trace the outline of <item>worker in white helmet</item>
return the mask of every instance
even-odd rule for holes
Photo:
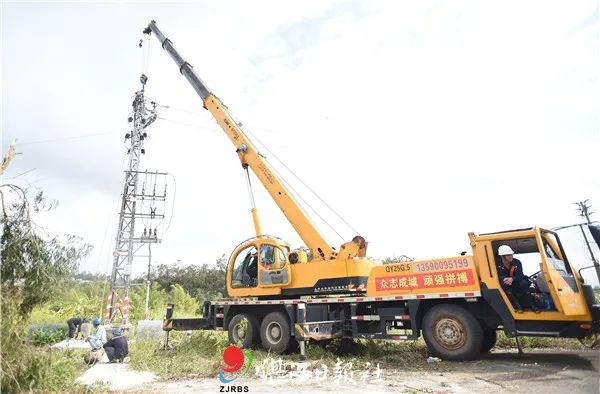
[[[531,299],[531,297],[529,289],[531,284],[527,276],[524,275],[521,261],[513,257],[514,252],[509,245],[501,245],[498,249],[498,254],[501,258],[501,262],[497,266],[498,273],[502,288],[506,291],[514,295],[520,305],[515,305],[519,310],[521,306],[530,309],[535,309]]]

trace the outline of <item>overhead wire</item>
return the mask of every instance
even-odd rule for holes
[[[173,201],[171,209],[171,213],[169,217],[169,221],[164,232],[167,232],[169,229],[171,225],[172,217],[173,219],[174,210],[176,195],[177,188],[176,185],[176,179],[172,173],[167,173],[172,177],[173,181],[173,186],[174,190],[173,195]]]
[[[215,132],[215,130],[208,127],[204,127],[204,126],[192,123],[189,123],[171,119],[165,118],[157,115],[157,119],[163,120],[174,123],[179,124],[190,127],[199,129],[205,131]]]
[[[21,176],[29,173],[33,171],[37,170],[37,168],[32,168],[28,170],[17,175],[12,177],[6,178],[6,180],[10,180],[15,179]]]
[[[157,106],[167,109],[172,110],[189,113],[190,114],[197,116],[202,116],[203,114],[199,112],[193,111],[186,109],[175,107],[168,105],[157,104]]]
[[[79,139],[94,137],[99,136],[110,135],[119,134],[116,132],[107,132],[105,133],[97,133],[65,137],[61,137],[50,139],[33,141],[25,142],[19,142],[18,145],[19,146],[37,144],[43,143],[47,143],[63,141]]]

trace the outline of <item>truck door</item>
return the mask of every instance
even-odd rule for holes
[[[587,311],[586,306],[587,306],[583,293],[579,287],[575,276],[557,237],[555,233],[543,230],[537,237],[536,236],[542,261],[541,264],[542,271],[546,280],[553,299],[559,310],[565,315],[572,316],[585,314]]]
[[[290,265],[288,261],[287,256],[280,246],[268,243],[264,243],[260,245],[259,261],[258,280],[260,287],[280,287],[288,285],[291,279],[291,274]]]

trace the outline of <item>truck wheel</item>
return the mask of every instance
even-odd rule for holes
[[[281,312],[271,312],[263,319],[260,330],[261,341],[264,348],[267,351],[281,354],[285,352],[293,339],[292,339],[290,331],[290,324],[286,316]]]
[[[497,331],[494,329],[487,329],[483,330],[483,337],[482,344],[481,353],[487,353],[495,346],[497,339]]]
[[[286,354],[292,354],[296,352],[299,348],[299,343],[296,339],[295,337],[291,337],[288,345],[285,351]]]
[[[228,336],[230,344],[232,344],[244,348],[250,348],[254,344],[258,342],[259,334],[259,326],[257,318],[255,316],[247,314],[236,314],[231,320],[228,326]]]
[[[483,331],[480,325],[470,312],[456,305],[445,304],[436,306],[427,311],[422,322],[422,327],[424,338],[430,353],[443,359],[457,361],[470,360],[475,358],[479,355],[482,348],[483,336]]]

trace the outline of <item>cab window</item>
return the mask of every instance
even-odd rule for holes
[[[252,245],[240,251],[236,257],[232,271],[232,282],[231,284],[232,288],[251,287],[257,287],[257,277],[258,261],[257,248]]]
[[[263,244],[261,246],[260,259],[260,263],[264,269],[271,270],[277,270],[281,269],[285,266],[286,262],[286,258],[284,252],[279,248],[273,245]]]
[[[546,255],[548,262],[554,266],[556,270],[562,274],[572,274],[570,266],[564,261],[560,258],[558,253],[552,249],[549,242],[544,239],[544,247]],[[557,238],[554,234],[550,233],[544,234],[544,238],[549,237],[551,241],[553,241],[557,248],[561,248],[560,244]],[[564,253],[561,249],[562,254],[564,255]]]

